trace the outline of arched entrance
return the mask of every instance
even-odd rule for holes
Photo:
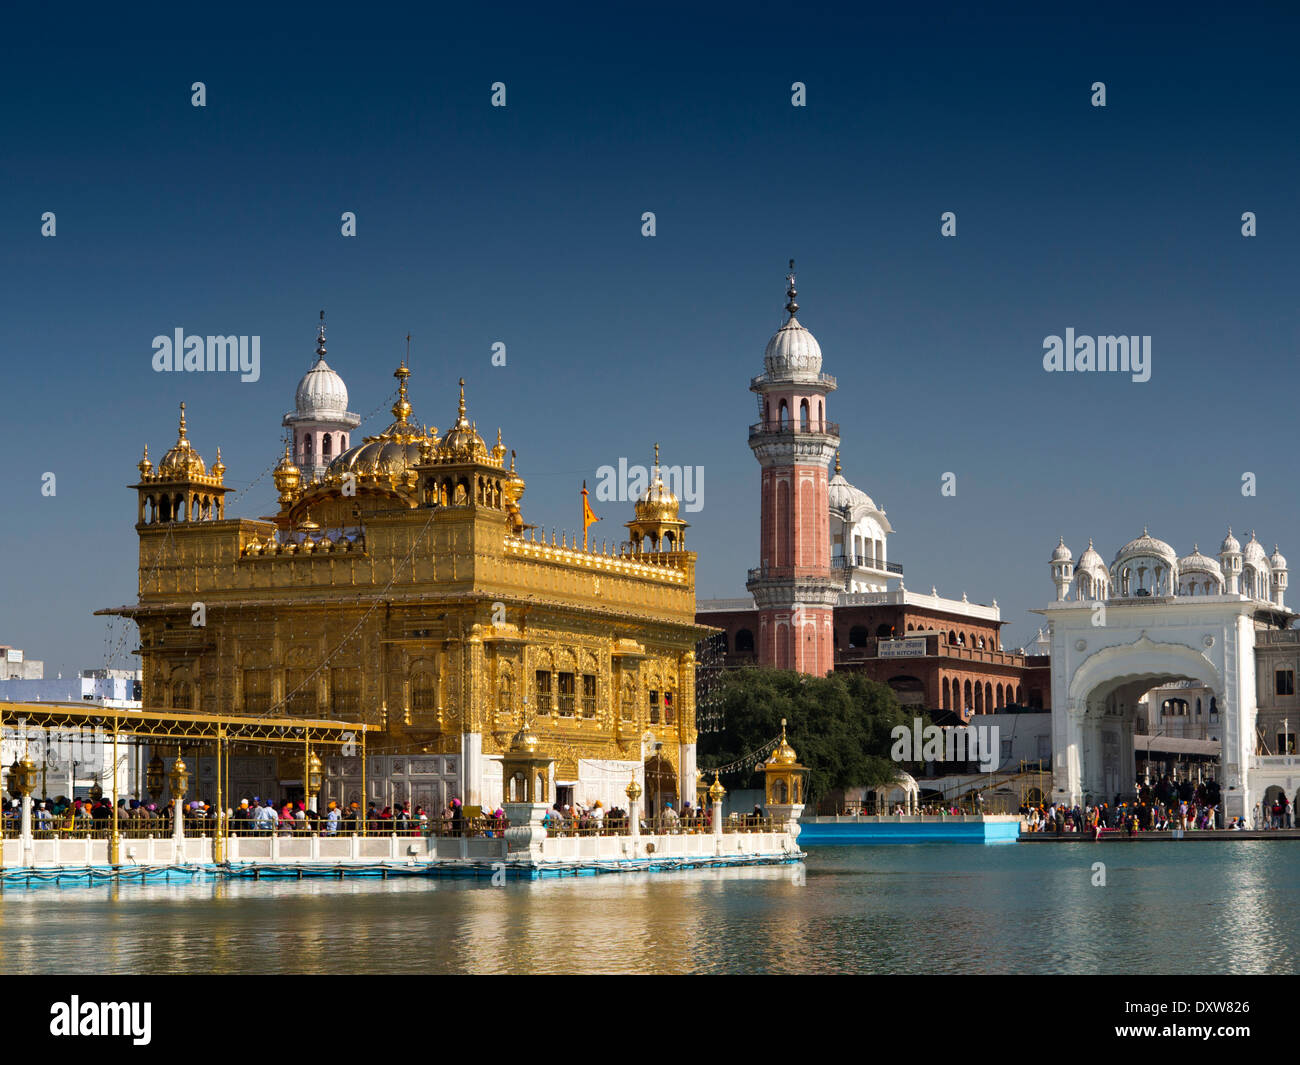
[[[647,815],[658,818],[665,804],[672,803],[676,809],[677,780],[676,773],[670,762],[660,754],[654,754],[644,762],[645,786],[644,801]]]
[[[1175,681],[1190,681],[1222,694],[1224,687],[1220,673],[1207,657],[1186,645],[1152,641],[1145,633],[1131,643],[1104,647],[1084,659],[1067,679],[1067,699],[1053,702],[1053,801],[1076,804],[1133,800],[1141,772],[1135,739],[1139,720],[1138,705],[1147,691]],[[1154,707],[1156,724],[1142,736],[1144,765],[1160,745],[1159,706]],[[1230,749],[1228,730],[1224,728],[1216,739],[1221,751]],[[1208,776],[1223,778],[1217,767],[1209,767]]]

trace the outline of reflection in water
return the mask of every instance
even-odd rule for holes
[[[1293,972],[1300,961],[1300,848],[1268,842],[817,848],[805,867],[768,867],[506,883],[425,879],[261,882],[239,881],[6,891],[0,897],[0,972],[276,973],[875,972],[883,973],[1214,972]],[[1092,887],[1094,861],[1105,861],[1107,885]]]

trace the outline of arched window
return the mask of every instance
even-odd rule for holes
[[[865,647],[869,637],[869,632],[865,626],[854,626],[850,628],[849,637],[849,643],[851,647],[858,648]]]
[[[433,674],[426,670],[420,670],[413,674],[411,680],[411,710],[414,719],[428,719],[436,716],[437,702],[436,680]]]
[[[332,450],[332,442],[330,434],[326,433],[323,438],[322,457],[327,460],[331,457]]]
[[[807,432],[809,429],[809,405],[807,399],[801,401],[800,406],[800,431]]]
[[[192,697],[192,686],[188,681],[181,679],[173,682],[171,686],[171,704],[173,709],[189,710],[193,708]]]
[[[780,401],[779,416],[779,425],[781,430],[786,430],[789,426],[789,412],[787,403],[784,399]]]
[[[961,709],[963,710],[970,709],[973,705],[973,694],[971,681],[967,680],[964,684],[964,698]]]

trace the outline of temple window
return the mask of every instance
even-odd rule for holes
[[[286,709],[289,714],[297,716],[313,716],[316,709],[316,694],[314,686],[310,681],[312,670],[299,668],[285,670],[285,687]]]
[[[597,680],[596,676],[591,674],[583,674],[582,713],[584,718],[594,718],[596,714]]]
[[[359,670],[351,668],[335,668],[331,670],[331,702],[333,713],[336,718],[347,718],[355,716],[360,710],[360,679]]]
[[[545,670],[536,670],[535,675],[535,689],[537,705],[536,712],[540,715],[549,715],[552,711],[552,676],[550,672]]]
[[[649,692],[649,720],[651,724],[658,724],[660,720],[660,712],[659,693],[656,689]]]
[[[246,713],[255,714],[265,713],[270,710],[271,692],[271,672],[265,669],[246,669],[244,673],[244,709]]]
[[[574,717],[575,705],[575,674],[570,672],[560,672],[558,676],[559,702],[559,714],[563,717]]]
[[[426,670],[420,670],[413,675],[411,681],[411,707],[413,714],[418,717],[428,718],[436,715],[437,707],[437,688],[434,675]]]

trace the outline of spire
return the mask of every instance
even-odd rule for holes
[[[795,272],[794,274],[795,261],[790,258],[789,263],[790,272],[787,276],[788,287],[786,292],[787,298],[787,303],[785,308],[792,320],[798,309],[798,305],[795,301],[797,295],[797,291],[795,285]]]
[[[466,407],[464,389],[465,382],[463,377],[459,379],[459,387],[458,424],[465,421]]]
[[[835,459],[835,471],[836,475],[841,474],[841,470],[840,453],[837,448]]]
[[[399,380],[399,398],[393,405],[391,409],[398,422],[405,424],[411,413],[412,409],[407,398],[407,388],[406,381],[411,372],[406,365],[406,361],[404,358],[393,376]]]
[[[318,327],[317,344],[316,348],[317,362],[323,361],[326,351],[325,338],[326,330],[324,318],[324,311],[320,310],[320,322]]]
[[[181,401],[180,406],[179,431],[178,436],[178,443],[186,440],[186,431],[185,402]]]

